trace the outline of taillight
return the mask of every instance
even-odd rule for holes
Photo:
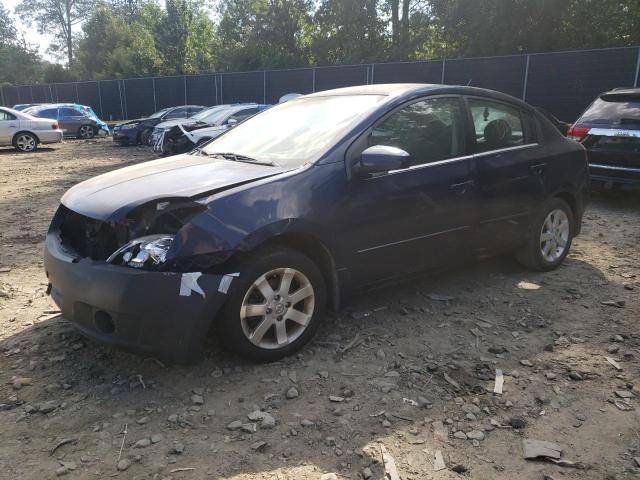
[[[51,126],[53,130],[57,130],[59,128],[59,124],[57,122],[53,122]]]
[[[567,133],[567,137],[573,139],[577,141],[582,141],[588,134],[590,130],[590,128],[580,127],[576,127],[575,125],[571,127],[570,128]]]

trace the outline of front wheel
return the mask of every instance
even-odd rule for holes
[[[297,351],[310,340],[317,329],[324,313],[326,294],[324,278],[316,264],[307,257],[296,251],[283,248],[269,248],[248,256],[238,263],[239,277],[235,280],[224,308],[221,323],[221,342],[223,346],[243,356],[262,362],[274,361]]]
[[[563,262],[569,251],[574,234],[574,217],[571,209],[567,202],[559,198],[554,198],[545,204],[536,216],[532,224],[530,236],[526,243],[516,254],[518,260],[526,267],[539,271],[549,271],[555,269]]]

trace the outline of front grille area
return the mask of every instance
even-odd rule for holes
[[[73,251],[82,257],[86,257],[96,260],[106,260],[118,247],[117,226],[110,222],[104,222],[87,217],[77,213],[62,205],[58,209],[52,224],[52,228],[57,228],[59,232],[61,241],[64,247]]]

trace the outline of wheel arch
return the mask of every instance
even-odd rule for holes
[[[327,297],[327,306],[332,312],[337,312],[340,306],[341,299],[339,279],[335,262],[334,257],[327,246],[317,237],[308,233],[296,232],[285,232],[269,238],[258,244],[249,250],[236,251],[224,264],[233,263],[238,257],[264,248],[277,246],[292,249],[305,255],[318,266],[323,276],[326,285]]]
[[[573,215],[574,221],[574,226],[575,236],[579,235],[581,228],[581,214],[577,198],[574,194],[567,190],[563,190],[556,192],[553,196],[553,198],[558,198],[565,201],[571,209]]]
[[[37,134],[31,131],[27,130],[21,130],[17,132],[13,136],[12,140],[12,144],[15,145],[15,142],[17,138],[20,134],[29,134],[33,136],[36,140],[36,144],[40,144],[41,143],[39,138]]]

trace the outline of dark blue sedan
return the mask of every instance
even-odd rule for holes
[[[195,152],[120,169],[78,184],[65,194],[46,238],[45,264],[51,294],[65,316],[90,338],[183,363],[200,358],[206,334],[215,321],[222,346],[259,361],[276,360],[301,348],[315,333],[327,308],[336,309],[353,293],[460,261],[512,251],[525,266],[543,272],[560,266],[580,229],[587,194],[588,172],[584,147],[562,136],[547,118],[528,105],[510,96],[477,88],[436,85],[400,84],[345,88],[304,96],[260,113]]]

